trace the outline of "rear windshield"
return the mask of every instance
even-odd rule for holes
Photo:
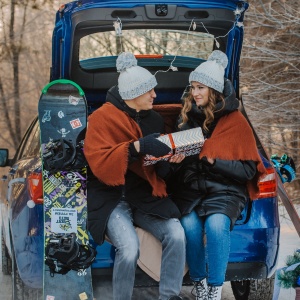
[[[85,36],[80,40],[79,59],[81,61],[102,57],[112,56],[116,56],[125,50],[133,53],[136,55],[160,55],[183,56],[204,59],[206,60],[213,49],[214,41],[214,36],[210,34],[198,32],[160,29],[136,29],[134,30],[122,30],[122,35],[117,35],[115,31],[105,32],[100,32]],[[82,65],[83,69],[86,66]]]

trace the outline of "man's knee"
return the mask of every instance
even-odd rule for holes
[[[139,256],[139,243],[138,239],[132,238],[134,239],[129,239],[126,244],[123,245],[116,249],[116,250],[123,258],[125,260],[128,262],[136,262]]]
[[[172,243],[178,244],[178,246],[182,245],[185,246],[185,233],[183,228],[181,225],[180,221],[177,219],[172,219],[171,222],[169,229],[169,232],[167,233],[168,239],[172,241]]]

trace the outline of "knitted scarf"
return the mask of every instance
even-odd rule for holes
[[[258,182],[261,177],[267,173],[257,149],[256,142],[251,128],[242,114],[238,110],[231,113],[220,118],[211,137],[206,140],[199,155],[200,158],[204,157],[217,158],[225,160],[251,160],[257,163],[257,172],[254,178],[247,183],[248,192],[251,199],[256,199],[259,193]]]
[[[152,188],[152,196],[166,197],[167,195],[165,182],[157,176],[155,171],[154,166],[143,166],[143,158],[141,157],[136,161],[128,166],[129,144],[135,141],[142,137],[142,133],[136,122],[125,112],[117,108],[112,103],[105,103],[102,107],[94,112],[89,116],[87,129],[84,146],[84,154],[94,175],[105,184],[109,186],[125,185],[125,176],[128,168],[144,179],[148,181]]]

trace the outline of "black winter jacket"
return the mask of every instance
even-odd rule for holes
[[[200,217],[216,213],[222,213],[227,215],[231,220],[231,229],[239,216],[247,201],[248,197],[248,193],[246,185],[247,181],[252,179],[256,172],[256,164],[252,161],[226,160],[216,159],[212,166],[204,157],[201,161],[197,155],[190,157],[186,157],[171,184],[172,197],[183,215],[190,213],[194,209]],[[214,122],[209,126],[209,130],[203,132],[206,139],[210,137],[219,119],[237,109],[239,104],[235,96],[234,90],[230,81],[226,79],[224,92],[225,98],[225,106],[222,110],[215,114]],[[180,130],[185,130],[199,126],[202,127],[205,117],[203,112],[194,105],[188,114],[189,122],[183,125]],[[217,104],[217,111],[218,109],[221,104]]]
[[[129,202],[133,210],[138,209],[144,213],[158,216],[164,218],[180,218],[180,213],[177,207],[171,199],[167,198],[161,198],[152,196],[152,188],[148,182],[133,172],[128,170],[125,176],[125,186],[108,186],[101,182],[92,174],[91,170],[88,170],[87,200],[88,208],[88,228],[93,228],[92,236],[96,243],[101,244],[103,243],[106,226],[110,214],[122,198]],[[139,125],[144,136],[153,133],[164,133],[164,124],[163,119],[158,113],[153,110],[141,111],[137,113],[134,109],[130,108],[120,97],[117,86],[113,86],[108,92],[106,101],[111,103],[121,110],[126,112],[130,118],[132,118]],[[130,147],[128,162],[129,164],[137,159],[137,154],[133,147]]]

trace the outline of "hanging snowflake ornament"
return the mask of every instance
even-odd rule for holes
[[[237,16],[241,16],[241,15],[244,11],[245,10],[243,6],[242,8],[236,8],[234,12],[235,15]]]
[[[120,19],[118,17],[117,21],[114,21],[113,23],[114,29],[115,27],[116,36],[121,36],[122,34],[122,23]]]
[[[195,32],[196,29],[196,22],[193,22],[193,27],[192,27]]]

